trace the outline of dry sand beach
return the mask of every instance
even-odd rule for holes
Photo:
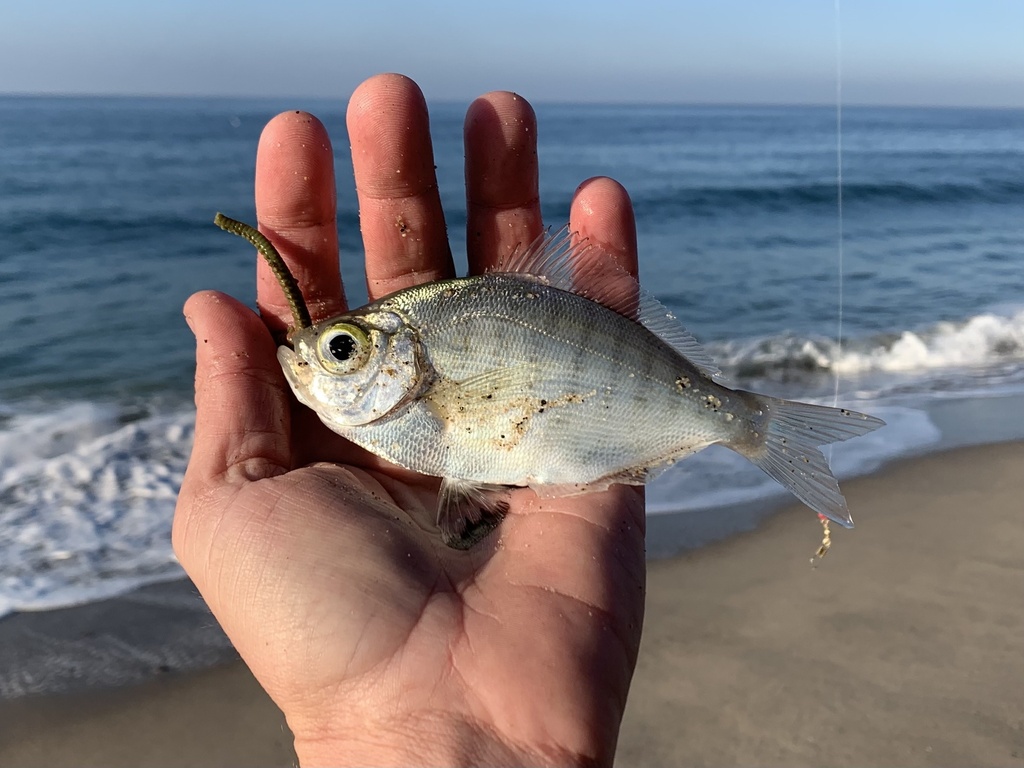
[[[815,568],[808,562],[820,540],[820,528],[805,508],[787,509],[756,530],[650,566],[645,636],[616,760],[620,766],[715,765],[1024,765],[1024,442],[959,449],[903,462],[844,486],[859,527],[835,533],[833,551]],[[0,766],[285,766],[294,760],[284,720],[240,663],[214,670],[166,678],[132,688],[60,697],[28,697],[0,704]]]

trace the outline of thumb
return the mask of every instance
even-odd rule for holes
[[[260,318],[238,301],[221,293],[209,291],[195,294],[186,302],[184,309],[186,320],[196,337],[196,420],[195,441],[185,481],[204,486],[219,482],[233,483],[256,480],[282,473],[290,468],[290,419],[286,384],[278,362],[272,337]]]

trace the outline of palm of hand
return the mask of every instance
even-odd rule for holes
[[[259,319],[228,297],[208,294],[195,296],[185,308],[198,342],[196,447],[175,518],[175,545],[181,560],[250,668],[289,718],[300,755],[327,757],[345,748],[349,754],[396,754],[386,734],[396,735],[422,759],[432,738],[450,738],[479,759],[481,739],[492,762],[514,755],[565,762],[569,756],[610,758],[637,650],[643,605],[643,496],[626,487],[569,499],[539,500],[528,490],[515,491],[501,530],[467,553],[446,549],[434,529],[437,482],[385,464],[327,431],[306,411],[292,412],[270,335]],[[321,265],[297,263],[305,294],[321,297],[321,316],[337,309],[339,291]],[[377,77],[360,90],[402,89],[411,104],[416,94],[408,81]],[[280,300],[261,282],[261,307],[271,318],[284,316]],[[368,211],[375,203],[360,192],[372,292]],[[385,271],[379,293],[402,286]],[[354,156],[360,126],[349,111]],[[629,231],[604,237],[613,245],[632,236]],[[328,199],[333,228],[333,197],[316,190],[318,200]],[[617,187],[601,186],[596,193],[617,195]],[[261,223],[275,206],[263,201]],[[271,123],[263,137],[288,126]],[[602,234],[599,223],[591,223],[591,238]],[[285,198],[277,207],[295,206]]]

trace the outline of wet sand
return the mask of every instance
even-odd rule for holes
[[[964,449],[904,462],[875,475],[843,484],[858,526],[854,532],[834,531],[832,552],[814,568],[808,561],[820,542],[820,526],[806,508],[787,509],[755,530],[651,566],[643,647],[620,740],[617,764],[624,766],[705,765],[1024,765],[1024,442]],[[0,703],[0,765],[23,766],[283,766],[293,764],[289,735],[281,715],[238,662],[200,673],[169,674],[145,684],[113,690],[24,697]]]

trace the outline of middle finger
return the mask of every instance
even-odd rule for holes
[[[398,74],[383,74],[370,78],[356,89],[348,105],[347,120],[366,259],[367,288],[371,300],[413,285],[451,277],[454,273],[436,178],[426,105],[422,93],[411,79]]]

